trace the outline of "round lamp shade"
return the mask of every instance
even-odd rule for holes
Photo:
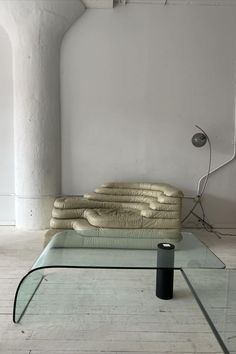
[[[201,147],[205,145],[207,141],[207,136],[205,134],[201,133],[197,133],[193,135],[192,140],[192,144],[196,147]]]

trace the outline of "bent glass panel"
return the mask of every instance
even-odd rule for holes
[[[44,272],[42,269],[38,269],[30,272],[22,279],[18,287],[15,297],[13,316],[13,321],[16,322],[16,323],[20,321],[26,310],[30,302],[42,281],[44,276]]]
[[[33,266],[33,268],[55,266],[87,267],[124,268],[151,269],[157,269],[157,250],[135,249],[105,248],[89,247],[85,247],[85,238],[92,237],[92,231],[85,236],[75,231],[65,231],[55,235]],[[224,268],[225,266],[196,236],[191,233],[186,232],[182,232],[182,240],[175,243],[175,258],[174,269],[187,268]],[[111,238],[117,233],[118,235],[118,230],[110,230]],[[157,239],[156,244],[159,243]]]

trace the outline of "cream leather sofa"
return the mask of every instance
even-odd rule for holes
[[[50,224],[51,228],[47,234],[46,239],[46,243],[56,233],[65,229],[75,229],[84,239],[84,247],[133,248],[154,249],[159,242],[168,242],[177,243],[181,238],[180,228],[181,222],[181,208],[183,195],[181,191],[167,184],[159,183],[107,183],[93,192],[80,196],[73,196],[57,198],[55,201]]]

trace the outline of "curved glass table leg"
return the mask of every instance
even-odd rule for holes
[[[41,283],[44,277],[44,269],[34,269],[32,270],[23,277],[17,288],[14,301],[13,316],[13,322],[16,323],[20,322],[20,321],[26,310],[34,295]]]

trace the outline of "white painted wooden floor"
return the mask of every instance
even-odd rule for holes
[[[12,310],[15,291],[20,280],[29,269],[43,247],[43,232],[29,232],[17,231],[12,228],[0,227],[0,354],[52,354],[56,353],[75,354],[95,354],[99,353],[114,354],[195,353],[222,353],[220,347],[179,271],[175,271],[175,298],[170,301],[164,301],[155,297],[155,271],[99,270],[79,270],[51,271],[41,285],[20,324],[12,324]],[[220,240],[216,237],[201,231],[197,231],[203,241],[230,267],[236,267],[236,237],[224,237]]]

